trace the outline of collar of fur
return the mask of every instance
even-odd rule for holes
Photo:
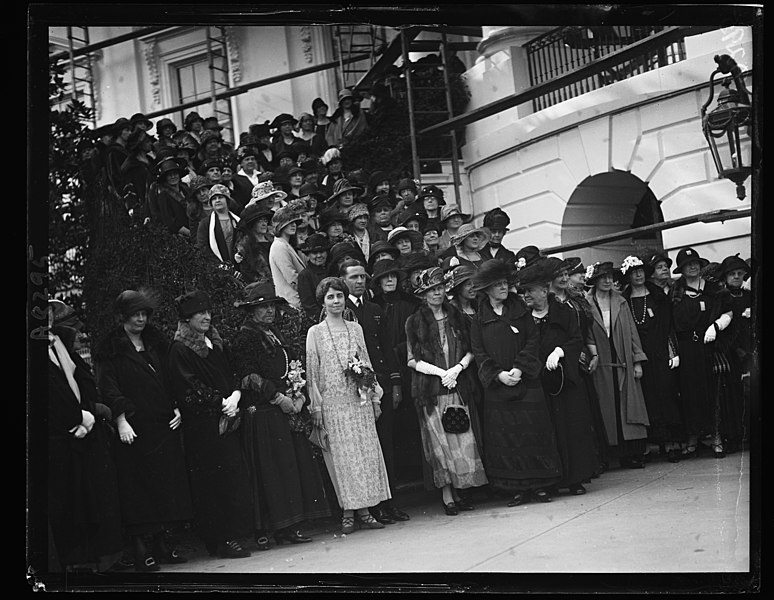
[[[209,353],[209,349],[204,338],[209,338],[213,345],[221,349],[223,348],[223,341],[220,335],[212,324],[207,334],[195,332],[186,321],[179,321],[177,330],[174,337],[175,341],[181,342],[187,347],[193,351],[202,358],[206,358]]]
[[[98,360],[104,358],[110,358],[126,352],[136,352],[122,326],[119,326],[111,331],[102,341],[97,347],[94,353],[94,358]],[[160,348],[163,353],[169,345],[169,341],[166,335],[162,331],[148,323],[141,334],[147,351],[153,348]]]

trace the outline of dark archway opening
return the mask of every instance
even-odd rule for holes
[[[661,232],[646,232],[623,239],[602,244],[593,244],[593,238],[643,226],[665,222],[659,202],[647,184],[627,171],[616,170],[591,176],[580,183],[572,194],[565,209],[562,225],[562,245],[589,240],[589,246],[570,252],[575,256],[580,256],[586,265],[599,261],[612,260],[617,267],[626,256],[633,254],[644,256],[664,249]]]

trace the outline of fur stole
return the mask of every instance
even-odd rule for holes
[[[223,348],[223,341],[220,335],[212,324],[209,330],[206,334],[196,333],[186,321],[179,321],[177,330],[173,339],[182,343],[202,358],[207,358],[209,353],[209,349],[204,338],[208,338],[212,344],[222,350]]]

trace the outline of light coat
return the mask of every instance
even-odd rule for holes
[[[647,428],[650,424],[642,390],[640,380],[634,378],[634,363],[646,361],[647,357],[642,348],[638,332],[626,300],[622,295],[614,290],[610,292],[611,324],[612,341],[616,352],[616,364],[620,364],[624,367],[613,367],[611,348],[601,312],[594,298],[594,288],[585,294],[591,308],[592,319],[587,338],[587,344],[596,345],[599,358],[597,367],[592,375],[609,444],[614,446],[619,444],[616,423],[613,369],[618,369],[618,385],[619,389],[622,430],[624,440],[643,439],[647,437]]]

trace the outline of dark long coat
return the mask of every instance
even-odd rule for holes
[[[495,313],[488,298],[481,301],[471,327],[471,343],[478,367],[478,374],[484,389],[484,405],[483,444],[488,478],[493,487],[512,492],[549,487],[559,481],[563,472],[549,407],[539,380],[540,367],[538,330],[526,305],[514,294],[508,294],[501,316]],[[514,366],[522,370],[522,382],[514,387],[505,386],[497,379],[500,371],[510,371]]]
[[[123,444],[116,436],[113,442],[119,483],[123,523],[131,532],[144,533],[143,527],[188,520],[193,516],[182,444],[181,428],[172,430],[168,424],[174,417],[174,406],[168,390],[166,359],[170,342],[163,333],[149,323],[142,333],[145,352],[137,352],[121,326],[110,332],[97,348],[94,355],[99,387],[104,403],[111,408],[114,419],[123,413],[137,436],[133,444]]]
[[[561,392],[555,396],[546,395],[550,408],[557,436],[557,444],[562,460],[563,475],[559,487],[577,484],[589,478],[599,468],[592,417],[586,393],[586,386],[579,373],[578,362],[580,353],[583,348],[583,340],[575,311],[566,304],[557,302],[551,295],[549,301],[549,310],[544,322],[539,325],[540,336],[539,353],[540,362],[544,366],[547,358],[557,347],[563,348],[564,356],[561,361],[564,377],[564,381]]]
[[[630,305],[643,350],[649,359],[642,364],[643,372],[641,383],[650,423],[648,438],[655,443],[679,441],[683,439],[683,429],[678,397],[678,377],[677,372],[669,368],[669,360],[677,350],[672,321],[672,308],[668,298],[659,287],[649,281],[645,283],[649,292],[643,305],[643,299],[631,299],[631,289],[627,287],[623,294]],[[635,311],[634,306],[644,306],[644,315],[641,310]],[[670,343],[673,350],[670,353]]]
[[[119,499],[115,467],[110,452],[110,428],[98,418],[91,432],[81,439],[77,439],[69,431],[82,422],[82,409],[95,413],[98,394],[95,380],[88,366],[82,358],[74,352],[69,352],[76,366],[74,377],[81,395],[80,403],[70,387],[62,370],[49,359],[48,369],[48,516],[51,535],[61,566],[97,562],[100,557],[121,552],[123,545]]]
[[[713,380],[713,354],[717,343],[704,344],[705,331],[723,312],[719,286],[711,282],[706,282],[704,287],[697,296],[693,297],[685,292],[685,278],[680,278],[671,288],[669,297],[672,303],[673,322],[679,347],[680,363],[679,371],[680,391],[680,401],[687,436],[714,433],[717,425],[716,389]]]
[[[194,521],[199,535],[207,543],[223,542],[248,535],[253,531],[251,493],[247,465],[242,452],[241,440],[238,430],[219,434],[219,427],[223,398],[229,396],[236,388],[236,379],[225,351],[216,345],[204,358],[180,341],[174,341],[169,350],[169,366],[173,400],[180,408],[183,419],[184,446],[194,509]]]
[[[278,391],[284,393],[287,389],[286,375],[288,363],[296,358],[288,347],[273,345],[264,330],[249,317],[235,336],[232,347],[232,357],[242,393],[240,408],[242,415],[241,433],[244,452],[249,467],[255,525],[256,529],[272,531],[294,525],[306,520],[330,516],[330,509],[326,498],[320,471],[314,460],[310,443],[304,434],[292,432],[286,414],[276,405],[269,403]],[[275,328],[270,328],[280,341],[282,336]]]

